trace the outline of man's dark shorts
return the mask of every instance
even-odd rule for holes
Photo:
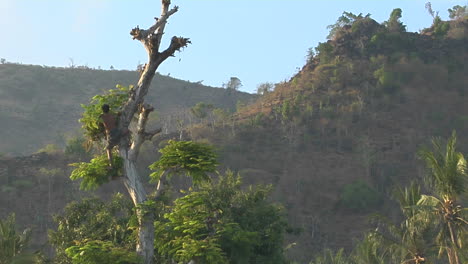
[[[106,148],[108,149],[112,149],[113,147],[117,145],[120,139],[121,134],[118,128],[114,128],[109,132],[107,140],[107,144]]]

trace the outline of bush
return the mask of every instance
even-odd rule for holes
[[[371,187],[365,182],[361,180],[358,180],[350,184],[345,185],[341,194],[340,199],[340,203],[347,208],[359,211],[367,211],[374,208],[378,207],[382,202],[382,195],[375,190]]]
[[[65,154],[77,157],[81,159],[85,159],[90,157],[90,150],[86,150],[85,144],[86,142],[84,138],[79,137],[75,137],[68,140],[65,149]]]
[[[57,145],[53,144],[47,144],[47,145],[37,151],[36,153],[40,153],[55,154],[61,151],[59,147]]]

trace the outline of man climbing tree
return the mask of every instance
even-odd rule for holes
[[[171,0],[161,0],[162,7],[161,15],[149,29],[133,28],[130,33],[133,38],[140,41],[144,46],[148,54],[148,62],[141,73],[137,85],[124,93],[110,94],[106,96],[97,96],[92,99],[99,103],[85,107],[85,112],[81,121],[88,136],[95,141],[101,140],[103,136],[89,132],[99,128],[100,117],[99,108],[105,102],[109,101],[110,107],[122,107],[116,123],[110,117],[107,126],[110,135],[113,129],[120,131],[128,131],[129,137],[119,137],[110,144],[118,146],[118,157],[114,158],[110,152],[112,148],[107,148],[114,168],[107,173],[115,173],[122,172],[125,186],[137,210],[138,224],[138,233],[137,254],[141,256],[143,263],[148,264],[154,263],[154,215],[144,210],[145,204],[158,198],[161,194],[164,187],[163,180],[164,174],[158,178],[158,184],[154,193],[150,194],[143,188],[143,183],[138,173],[136,162],[142,144],[147,140],[151,140],[160,130],[146,131],[146,124],[150,113],[155,109],[143,101],[158,67],[164,61],[182,48],[187,46],[190,42],[188,38],[178,37],[172,37],[170,44],[165,50],[160,51],[160,46],[165,26],[169,17],[178,11],[177,5],[170,9]],[[76,179],[80,178],[88,181],[85,186],[92,188],[105,182],[110,175],[106,175],[105,168],[101,169],[102,164],[106,159],[101,157],[97,157],[89,163],[76,164],[77,169],[72,173],[71,178]],[[130,123],[136,119],[136,129],[128,130]],[[120,91],[126,90],[118,86]],[[116,165],[116,158],[120,159]],[[123,105],[117,104],[123,101]]]
[[[128,130],[126,129],[121,132],[118,128],[118,113],[117,115],[110,112],[110,108],[108,104],[104,104],[102,107],[103,114],[101,116],[103,126],[105,130],[107,143],[106,144],[106,150],[109,162],[110,169],[113,165],[112,150],[114,146],[118,144],[120,138],[128,134]]]

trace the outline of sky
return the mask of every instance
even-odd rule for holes
[[[172,5],[179,5],[179,11],[169,18],[161,50],[167,47],[172,36],[190,37],[192,44],[164,62],[158,69],[159,73],[183,80],[202,83],[209,86],[220,87],[232,77],[240,78],[243,85],[240,90],[253,93],[258,85],[265,82],[276,83],[289,80],[305,63],[308,49],[316,47],[319,42],[325,42],[328,34],[327,25],[334,24],[343,11],[367,14],[380,23],[387,20],[393,8],[401,8],[403,12],[402,22],[407,26],[407,30],[416,32],[431,25],[432,19],[425,8],[426,0],[172,0]],[[111,66],[119,70],[135,70],[138,64],[147,62],[146,52],[141,43],[131,38],[129,31],[136,26],[145,29],[154,24],[154,18],[160,15],[160,0],[0,0],[0,28],[2,32],[0,43],[0,57],[9,62],[60,67],[83,66],[108,70]],[[432,7],[444,20],[448,18],[447,9],[457,5],[467,5],[467,0],[431,0]]]

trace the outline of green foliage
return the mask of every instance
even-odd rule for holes
[[[341,204],[348,208],[355,210],[362,211],[367,211],[375,208],[382,203],[382,195],[372,188],[365,182],[361,180],[358,180],[350,184],[345,185],[342,191],[340,196],[340,200]]]
[[[457,5],[449,9],[448,10],[449,14],[449,18],[455,20],[464,18],[468,16],[468,12],[466,4],[465,6],[463,6]]]
[[[36,263],[36,256],[32,254],[25,253],[25,250],[30,240],[31,229],[25,229],[22,233],[18,233],[16,230],[15,214],[12,214],[4,220],[0,219],[0,264],[27,264]]]
[[[92,240],[93,241],[78,242],[76,246],[73,246],[66,249],[67,256],[71,258],[73,264],[127,264],[140,263],[135,251],[130,251],[127,249],[119,247],[108,241]]]
[[[227,172],[225,176],[221,176],[217,182],[204,182],[195,190],[190,189],[187,195],[176,200],[171,211],[164,215],[164,219],[155,223],[157,241],[154,241],[159,254],[183,263],[193,259],[198,263],[284,263],[284,258],[282,252],[282,246],[283,234],[286,227],[281,208],[271,204],[267,200],[270,188],[261,186],[251,187],[245,191],[241,190],[240,176],[236,176],[231,172]]]
[[[224,128],[224,126],[228,120],[229,116],[230,118],[230,114],[227,110],[220,108],[214,108],[212,112],[217,121],[218,122],[222,122],[223,126]]]
[[[73,252],[84,246],[91,241],[101,241],[116,248],[120,248],[124,251],[128,252],[133,250],[136,240],[136,227],[137,223],[132,202],[121,194],[115,194],[110,202],[104,202],[97,198],[86,198],[81,201],[69,203],[65,208],[63,215],[58,215],[54,216],[54,220],[57,225],[57,229],[49,232],[49,241],[55,247],[57,256],[54,262],[62,264],[70,263],[71,259],[67,256],[66,252],[67,248],[74,247]]]
[[[397,9],[394,9],[390,15],[390,16],[389,20],[384,23],[384,24],[390,32],[405,32],[406,28],[400,20],[400,19],[402,16],[402,10],[399,8],[395,8]]]
[[[203,119],[207,117],[210,111],[213,111],[214,107],[212,104],[207,104],[203,102],[200,102],[190,109],[190,110],[193,115],[198,118]]]
[[[330,43],[326,42],[322,43],[319,43],[317,47],[315,48],[317,56],[319,59],[321,64],[326,64],[331,62],[331,61],[334,57],[333,53],[334,49],[332,45]]]
[[[265,82],[258,85],[256,90],[257,94],[261,95],[265,95],[273,91],[275,86],[274,85],[274,84],[269,82]]]
[[[228,82],[223,84],[223,87],[231,91],[231,90],[235,91],[239,90],[240,86],[241,88],[242,86],[241,80],[237,77],[231,77],[229,81]]]
[[[394,94],[399,90],[400,86],[399,78],[399,74],[393,71],[388,71],[385,66],[383,66],[374,72],[374,76],[377,80],[378,84],[378,87],[382,89],[385,93],[390,94]]]
[[[442,21],[440,17],[438,16],[437,15],[434,19],[433,23],[434,31],[434,35],[437,37],[442,37],[446,35],[450,28],[450,23],[446,21]]]
[[[385,264],[389,263],[386,258],[386,251],[384,247],[381,247],[381,242],[380,237],[376,235],[372,232],[365,234],[364,239],[357,244],[353,250],[351,257],[352,261],[357,264],[363,263],[370,264]]]
[[[345,12],[347,11],[343,12],[342,16],[340,16],[335,24],[327,26],[327,29],[330,29],[329,35],[327,37],[328,39],[332,39],[337,33],[341,29],[346,26],[350,26],[356,21],[365,18],[370,18],[370,13],[365,16],[363,16],[361,12],[359,15],[356,15],[351,12]]]
[[[85,190],[95,190],[101,185],[109,181],[110,178],[122,175],[123,160],[116,152],[112,155],[113,161],[113,165],[114,166],[110,167],[107,155],[105,154],[97,156],[89,162],[85,162],[73,163],[69,165],[73,167],[77,167],[71,173],[70,179],[74,180],[81,179],[80,189]]]
[[[163,155],[159,160],[149,166],[150,169],[155,171],[150,176],[153,180],[158,181],[163,174],[166,173],[170,176],[177,173],[184,173],[188,176],[193,178],[194,182],[198,183],[209,178],[208,177],[207,172],[215,172],[216,168],[218,165],[217,156],[212,146],[207,144],[190,141],[178,141],[170,140],[166,146],[158,151]]]
[[[82,117],[79,121],[82,125],[86,138],[93,141],[98,141],[105,138],[105,131],[100,117],[103,113],[101,107],[105,104],[109,104],[111,111],[120,108],[128,100],[129,96],[129,92],[134,87],[131,85],[128,87],[117,85],[115,89],[111,89],[106,93],[102,95],[97,95],[93,97],[88,105],[81,105],[84,110]]]
[[[80,159],[85,159],[90,157],[91,153],[91,151],[86,149],[85,144],[86,144],[86,140],[84,138],[80,137],[74,137],[69,139],[68,139],[66,144],[65,151],[64,151],[66,155],[69,155],[77,157]]]
[[[429,171],[425,178],[434,195],[422,195],[417,204],[418,216],[430,224],[435,234],[435,241],[439,249],[439,256],[445,251],[450,263],[458,263],[456,259],[467,256],[461,252],[466,252],[466,244],[468,241],[468,209],[460,204],[458,199],[467,192],[468,176],[466,159],[462,153],[456,151],[456,133],[454,131],[448,140],[444,150],[440,141],[434,138],[433,143],[434,152],[424,149],[419,152],[419,157],[424,160]]]
[[[53,144],[47,144],[47,145],[37,151],[36,153],[40,153],[55,154],[61,151],[61,150],[57,145]]]
[[[468,179],[467,164],[464,155],[456,150],[456,133],[454,131],[448,140],[444,150],[440,139],[433,139],[432,141],[434,152],[424,147],[418,154],[421,159],[425,162],[429,171],[425,178],[431,189],[440,197],[449,197],[455,200],[461,195],[467,192]]]

